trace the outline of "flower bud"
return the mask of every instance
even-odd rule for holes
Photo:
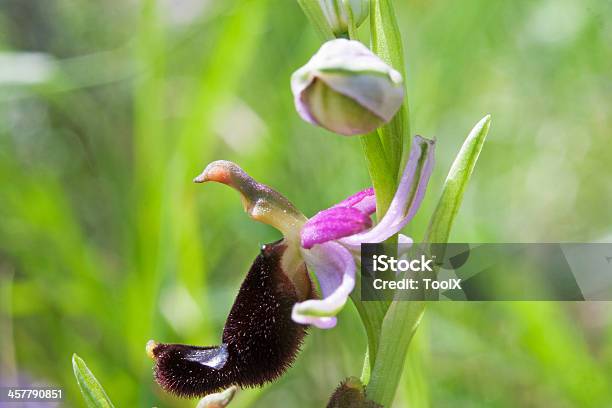
[[[319,0],[322,11],[328,23],[335,35],[347,34],[350,19],[349,12],[350,10],[355,27],[358,27],[365,20],[369,13],[369,0]]]
[[[360,42],[342,39],[337,39],[325,43],[309,62],[292,75],[291,86],[297,111],[304,120],[337,133],[345,135],[367,134],[391,120],[402,104],[404,96],[403,80],[401,74],[385,63]]]

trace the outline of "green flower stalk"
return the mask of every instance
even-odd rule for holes
[[[391,0],[370,0],[370,30],[372,51],[367,51],[388,68],[387,77],[398,89],[392,89],[389,83],[378,87],[366,82],[337,80],[336,71],[349,78],[368,72],[353,69],[360,57],[346,53],[335,60],[325,55],[326,47],[336,41],[328,41],[306,66],[297,71],[292,78],[292,88],[298,113],[306,121],[344,135],[365,134],[361,139],[369,171],[376,193],[377,209],[384,214],[398,181],[397,176],[403,154],[404,140],[410,137],[408,107],[403,84],[401,72],[405,70],[401,38]],[[392,404],[408,347],[424,312],[424,302],[361,302],[357,296],[352,296],[368,336],[368,347],[362,377],[368,397],[373,403],[386,407]],[[486,117],[473,130],[455,161],[436,211],[432,217],[425,241],[442,243],[446,242],[453,220],[462,201],[462,194],[468,181],[487,133],[490,119]],[[325,12],[320,13],[313,0],[298,0],[305,13],[322,38],[329,40],[331,36],[347,36],[334,27],[334,23]],[[349,38],[356,39],[356,28],[361,22],[361,15],[348,14],[347,27]],[[377,123],[373,118],[377,116],[382,119]],[[381,102],[388,96],[387,102]]]

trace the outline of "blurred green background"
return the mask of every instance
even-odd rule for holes
[[[318,49],[319,41],[294,0],[0,0],[0,378],[52,384],[66,388],[65,406],[83,406],[69,362],[74,351],[84,358],[118,407],[195,407],[195,401],[178,400],[159,391],[143,348],[147,340],[216,344],[233,298],[260,244],[280,237],[271,227],[251,222],[243,212],[237,194],[220,185],[194,185],[191,181],[210,160],[233,159],[257,179],[279,189],[309,216],[369,184],[358,139],[336,136],[302,122],[294,110],[288,77]],[[537,0],[503,1],[397,0],[396,5],[405,45],[413,132],[438,138],[437,165],[424,205],[408,231],[418,241],[431,214],[449,166],[468,131],[485,113],[493,114],[493,125],[450,240],[460,242],[612,241],[612,2],[608,0]],[[612,304],[604,303],[431,303],[413,343],[396,401],[396,407],[612,407]],[[340,314],[338,329],[326,331],[313,329],[295,366],[277,384],[239,393],[232,407],[322,407],[341,378],[360,374],[366,340],[352,304]]]

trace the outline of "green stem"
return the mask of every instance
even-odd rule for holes
[[[377,131],[370,134],[361,136],[360,138],[370,177],[376,193],[377,217],[379,219],[383,216],[388,208],[396,189],[396,170],[392,166],[384,152],[383,146]]]
[[[406,84],[406,74],[401,35],[391,0],[370,0],[370,19],[371,45],[372,51],[401,74]],[[410,129],[408,95],[406,95],[403,104],[392,120],[378,130],[385,152],[392,167],[397,168],[396,172],[400,171],[405,135],[407,139],[411,137]]]
[[[423,315],[426,303],[422,301],[393,301],[385,316],[381,330],[379,350],[375,365],[372,368],[371,377],[366,389],[367,397],[385,407],[389,407],[393,401],[403,370],[409,345]]]
[[[403,149],[404,134],[409,131],[408,109],[406,99],[400,110],[390,122],[371,134],[362,136],[361,141],[368,169],[376,193],[377,215],[378,220],[385,214],[396,191]],[[404,66],[403,53],[399,31],[391,4],[386,0],[372,0],[370,13],[371,17],[372,48],[382,59],[404,75]],[[367,384],[370,379],[370,375],[380,372],[379,348],[384,335],[384,322],[390,303],[381,301],[375,302],[361,302],[358,298],[360,292],[358,286],[353,294],[352,298],[363,322],[368,339],[368,348],[362,372],[362,383]],[[349,12],[349,35],[350,39],[356,39],[356,32],[351,14]],[[383,372],[387,373],[385,361],[382,361]],[[392,237],[389,242],[397,242],[397,237]]]
[[[367,385],[368,398],[385,406],[391,402],[401,375],[404,359],[414,329],[409,336],[398,336],[388,331],[395,331],[395,320],[389,313],[397,308],[395,302],[389,307],[389,302],[371,302],[363,303],[355,302],[365,325],[368,338],[368,351],[363,370],[362,379]],[[404,135],[410,136],[407,97],[403,105],[393,119],[374,133],[361,138],[363,148],[372,182],[376,192],[377,208],[377,216],[379,220],[386,212],[397,188],[397,180],[401,165],[404,139]],[[370,19],[373,51],[405,77],[403,52],[400,33],[391,3],[387,0],[371,0]],[[419,320],[399,322],[402,326],[406,324],[415,329]],[[400,354],[391,359],[393,352]],[[388,379],[388,386],[383,386]],[[392,242],[398,238],[392,237]],[[395,337],[396,341],[389,341]]]
[[[409,344],[418,326],[424,312],[426,302],[420,301],[394,301],[390,306],[384,318],[380,331],[378,352],[366,391],[368,398],[386,407],[390,406],[395,395],[400,379]],[[441,196],[425,236],[425,242],[440,243],[447,243],[451,228],[460,206],[466,189],[487,135],[490,125],[490,116],[486,116],[471,131],[454,161],[446,179]]]
[[[376,200],[377,218],[380,220],[387,210],[393,198],[397,185],[397,178],[400,162],[389,155],[384,146],[383,138],[376,131],[370,134],[361,136],[360,139],[372,184],[376,192]],[[365,303],[359,299],[360,289],[359,280],[356,287],[351,296],[363,323],[366,331],[368,342],[361,379],[362,383],[367,384],[369,381],[371,370],[375,363],[379,344],[382,323],[390,302],[385,301],[373,301]],[[343,0],[349,16],[349,39],[357,39],[357,33],[353,16],[348,0]],[[402,140],[401,134],[395,140]],[[393,237],[390,241],[395,241],[397,237]]]

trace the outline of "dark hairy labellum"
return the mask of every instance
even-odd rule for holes
[[[243,387],[258,386],[275,379],[282,375],[294,361],[306,333],[306,327],[291,321],[291,311],[294,304],[301,301],[292,282],[282,268],[282,257],[288,247],[283,240],[263,247],[244,280],[227,319],[223,332],[221,346],[200,347],[177,344],[150,344],[150,352],[156,361],[155,378],[164,390],[183,397],[200,397],[236,385]],[[303,263],[298,267],[305,268]]]

